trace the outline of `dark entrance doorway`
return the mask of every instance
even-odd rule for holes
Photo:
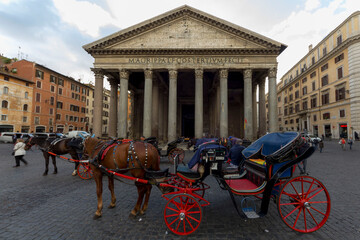
[[[192,104],[183,104],[182,107],[182,128],[181,135],[185,137],[193,138],[194,136],[194,113],[195,109],[193,108],[196,107]]]

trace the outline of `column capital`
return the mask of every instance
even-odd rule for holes
[[[178,71],[175,69],[169,69],[169,78],[172,79],[177,79],[177,75]]]
[[[202,79],[203,77],[203,69],[195,69],[195,78],[198,79]]]
[[[104,74],[104,70],[99,68],[91,68],[91,72],[92,70],[95,76],[95,78],[103,78]]]
[[[252,69],[245,69],[244,72],[244,78],[251,78],[252,76]]]
[[[220,78],[226,78],[227,80],[228,76],[228,69],[221,69],[220,72]]]
[[[107,79],[108,81],[111,86],[115,86],[118,85],[118,81],[113,77],[112,76],[110,77],[109,75]]]
[[[119,73],[120,77],[120,79],[129,79],[129,74],[130,74],[128,70],[124,69],[120,69]]]
[[[145,79],[152,79],[153,73],[154,72],[150,69],[145,69],[144,71]]]
[[[268,76],[269,78],[273,78],[276,77],[277,72],[277,68],[275,67],[273,67],[269,69]]]

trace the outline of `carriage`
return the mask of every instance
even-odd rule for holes
[[[179,235],[187,235],[196,231],[199,227],[202,220],[202,208],[210,204],[204,197],[206,190],[211,187],[203,181],[210,175],[216,179],[222,189],[227,190],[239,215],[245,218],[257,218],[265,216],[268,212],[270,200],[273,200],[277,206],[280,217],[287,226],[296,231],[304,233],[311,233],[321,228],[326,222],[329,216],[331,205],[329,193],[325,187],[320,181],[306,173],[306,161],[314,152],[314,147],[308,145],[297,132],[285,132],[283,133],[271,133],[264,136],[253,143],[243,151],[244,161],[239,168],[230,170],[225,167],[227,148],[219,144],[213,143],[199,150],[197,172],[185,167],[174,165],[174,173],[170,174],[166,171],[147,171],[144,178],[132,177],[107,168],[102,165],[95,163],[95,167],[113,178],[125,178],[134,181],[138,184],[156,185],[163,192],[162,197],[167,200],[164,211],[164,221],[170,231]],[[237,196],[241,197],[241,205],[237,204]],[[259,204],[253,199],[261,199]],[[298,165],[301,170],[299,175],[297,169]],[[130,144],[129,149],[133,149]]]

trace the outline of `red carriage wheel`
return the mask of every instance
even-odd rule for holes
[[[177,154],[179,156],[179,160],[178,163],[182,163],[183,160],[185,156],[185,151],[183,149],[179,148],[175,148],[171,150],[168,155],[168,158],[171,164],[175,163],[174,162],[174,159]]]
[[[179,194],[171,198],[167,203],[165,207],[164,214],[164,219],[166,224],[170,231],[176,234],[181,235],[186,235],[190,234],[196,230],[199,226],[201,222],[202,216],[202,212],[201,207],[197,200],[193,196],[186,194]]]
[[[304,233],[308,233],[313,232],[321,228],[325,223],[329,217],[331,205],[329,193],[323,184],[318,180],[309,176],[299,176],[289,180],[282,188],[279,194],[277,203],[280,216],[287,226],[296,231]]]
[[[81,163],[78,165],[77,172],[79,177],[86,180],[89,179],[91,179],[93,177],[93,173],[88,163]]]

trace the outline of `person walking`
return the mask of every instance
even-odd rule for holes
[[[20,138],[16,140],[16,143],[13,149],[14,153],[14,154],[16,165],[12,167],[19,167],[20,165],[20,161],[22,161],[26,166],[28,163],[23,157],[26,153],[25,148],[26,144],[25,144],[23,139]]]
[[[340,143],[342,148],[345,152],[346,148],[346,144],[345,146],[346,142],[344,138],[341,138],[339,142],[339,145]]]
[[[348,140],[348,142],[350,150],[352,150],[352,147],[353,141],[351,136]]]
[[[322,152],[323,147],[324,149],[324,141],[323,140],[319,142],[319,148],[321,154]]]

